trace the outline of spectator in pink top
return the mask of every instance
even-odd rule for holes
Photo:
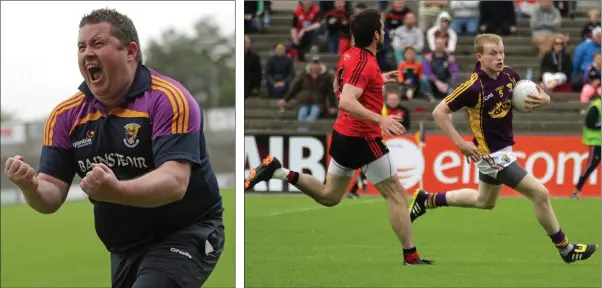
[[[594,61],[585,74],[584,78],[586,83],[583,87],[581,93],[580,101],[583,103],[589,102],[589,99],[596,94],[599,96],[602,95],[601,86],[601,55],[599,50],[595,55]]]

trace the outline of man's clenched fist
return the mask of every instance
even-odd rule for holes
[[[90,198],[101,201],[109,201],[119,193],[121,183],[110,168],[104,164],[100,163],[101,164],[93,164],[91,169],[82,180],[80,184],[81,188]]]
[[[8,158],[5,164],[5,174],[9,180],[15,184],[22,189],[28,189],[37,188],[37,178],[34,169],[26,163],[24,162],[24,158],[18,155]]]

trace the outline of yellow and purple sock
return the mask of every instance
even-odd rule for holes
[[[571,251],[573,247],[570,243],[569,240],[561,229],[556,233],[549,236],[556,247],[559,250],[562,255],[565,255]]]
[[[446,193],[448,192],[442,192],[438,193],[429,193],[426,200],[426,207],[430,209],[447,206]]]

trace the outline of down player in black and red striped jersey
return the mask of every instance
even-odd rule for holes
[[[333,128],[331,145],[329,153],[331,157],[325,184],[309,174],[300,173],[283,168],[279,160],[271,156],[266,157],[260,166],[251,170],[245,182],[245,190],[251,189],[259,182],[274,179],[281,179],[293,185],[322,205],[330,207],[339,204],[345,195],[347,187],[356,169],[361,169],[371,183],[375,186],[388,202],[390,222],[403,247],[404,265],[432,264],[432,261],[421,259],[414,245],[411,224],[405,190],[400,183],[388,149],[382,141],[382,133],[386,135],[400,135],[406,131],[397,117],[380,115],[384,104],[383,93],[384,84],[396,82],[396,72],[381,73],[375,57],[378,45],[382,43],[384,31],[380,13],[374,10],[366,10],[356,16],[351,25],[352,34],[355,40],[355,46],[343,54],[337,68],[337,77],[333,85],[339,96],[339,114]]]

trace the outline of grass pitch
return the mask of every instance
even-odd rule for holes
[[[92,204],[87,201],[68,202],[56,213],[52,215],[39,214],[25,205],[1,207],[1,287],[110,287],[110,256],[96,235],[94,230]],[[217,266],[204,287],[235,287],[235,198],[234,190],[222,190],[225,208],[224,221],[226,232],[225,249]]]
[[[490,211],[445,207],[430,211],[414,223],[415,242],[422,257],[436,261],[436,266],[402,267],[401,248],[389,224],[386,202],[379,197],[364,197],[358,200],[345,200],[335,208],[323,208],[305,196],[259,195],[245,195],[245,287],[542,287],[600,287],[601,282],[600,250],[588,261],[568,265],[562,261],[552,243],[535,219],[531,203],[523,198],[501,198],[496,208]],[[553,199],[553,205],[562,228],[572,242],[600,243],[601,228],[600,199],[575,200]]]

